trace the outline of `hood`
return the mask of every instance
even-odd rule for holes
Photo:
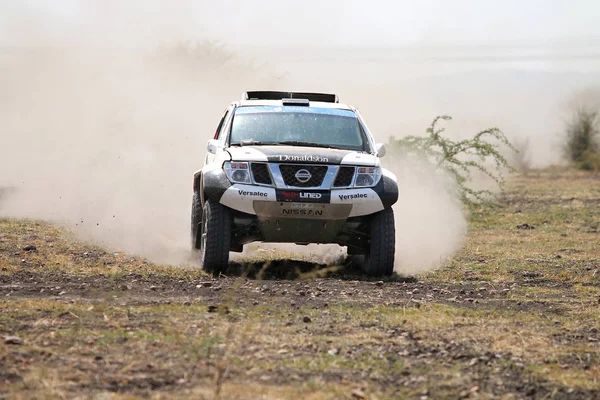
[[[244,146],[228,148],[227,150],[231,156],[232,161],[255,161],[285,163],[306,164],[362,165],[369,166],[380,166],[379,158],[375,155],[348,150],[344,150],[313,147],[283,146]]]

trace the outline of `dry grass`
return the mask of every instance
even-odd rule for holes
[[[512,181],[498,208],[481,208],[472,213],[468,244],[447,266],[414,282],[395,280],[381,284],[347,275],[301,280],[261,280],[232,277],[214,279],[194,269],[152,265],[137,257],[109,252],[76,241],[67,231],[44,223],[15,220],[0,220],[0,310],[1,336],[18,335],[24,342],[20,345],[0,343],[0,395],[9,398],[64,398],[94,396],[117,398],[196,398],[251,399],[302,398],[313,399],[364,398],[592,398],[600,396],[600,333],[600,235],[600,180],[580,171],[555,169],[531,172]],[[38,251],[21,250],[32,243]],[[535,229],[516,229],[526,223]]]

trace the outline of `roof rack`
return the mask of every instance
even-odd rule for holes
[[[299,92],[269,91],[248,91],[243,93],[242,100],[272,100],[293,99],[306,99],[310,101],[337,103],[339,102],[338,96],[335,94],[321,93]]]

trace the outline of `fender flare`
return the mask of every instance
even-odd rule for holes
[[[395,179],[395,177],[384,174],[381,178],[378,184],[372,188],[376,192],[380,198],[384,207],[384,208],[388,208],[397,202],[399,194],[398,189],[398,185]]]
[[[217,168],[206,171],[201,171],[196,179],[198,179],[198,189],[200,193],[201,201],[203,205],[208,198],[216,202],[220,202],[221,198],[227,189],[232,185],[222,168]]]

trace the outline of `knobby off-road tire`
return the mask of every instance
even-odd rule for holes
[[[365,257],[364,269],[366,274],[370,276],[389,276],[393,274],[394,266],[395,244],[395,227],[393,209],[387,208],[375,214],[371,217],[370,226],[370,247],[368,252]]]
[[[231,215],[228,208],[216,202],[210,200],[206,200],[203,209],[202,220],[199,231],[200,253],[200,263],[202,268],[207,272],[216,273],[225,272],[228,266],[230,245],[231,241]]]
[[[190,240],[191,248],[193,252],[197,252],[200,247],[200,237],[199,233],[200,229],[200,225],[202,222],[202,217],[203,211],[200,197],[199,193],[194,193],[192,200],[191,215],[191,231]]]

